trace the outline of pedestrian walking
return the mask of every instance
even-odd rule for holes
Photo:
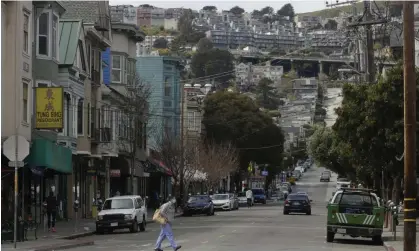
[[[52,191],[50,191],[49,195],[46,200],[46,207],[48,222],[48,231],[56,232],[55,225],[57,209],[58,205],[57,200]]]
[[[174,220],[176,203],[176,198],[173,197],[167,202],[163,204],[160,208],[159,213],[160,215],[164,220],[161,225],[161,229],[160,233],[156,242],[155,251],[162,251],[161,245],[164,239],[167,238],[170,243],[170,244],[174,251],[180,250],[181,246],[177,245],[174,239],[172,228],[172,224]]]
[[[253,193],[251,189],[248,189],[246,192],[247,204],[249,209],[252,205],[252,203]]]

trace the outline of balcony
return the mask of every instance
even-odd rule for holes
[[[110,143],[112,140],[112,128],[96,128],[92,130],[92,142],[95,143]]]
[[[96,87],[101,85],[101,76],[100,71],[99,71],[92,69],[91,70],[91,74],[92,86],[96,86]]]
[[[110,29],[110,16],[107,14],[103,14],[102,15],[101,10],[99,10],[99,15],[97,21],[96,21],[94,26],[97,31],[109,31]]]

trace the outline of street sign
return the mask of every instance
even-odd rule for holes
[[[15,167],[15,165],[16,163],[18,167],[24,167],[24,165],[25,165],[23,161],[11,161],[8,163],[9,167]]]
[[[17,135],[13,135],[6,139],[6,140],[3,144],[3,154],[11,161],[22,161],[29,155],[30,147],[29,143],[23,136]],[[16,156],[16,149],[17,151],[17,159]],[[17,150],[16,147],[16,142],[17,144]]]

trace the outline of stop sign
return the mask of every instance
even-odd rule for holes
[[[23,136],[17,135],[13,135],[6,139],[6,140],[3,144],[3,153],[9,160],[13,162],[16,161],[23,161],[29,154],[30,147],[29,143]],[[16,150],[17,152],[17,157],[16,154]]]

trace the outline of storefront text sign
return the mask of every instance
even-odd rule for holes
[[[110,177],[120,177],[121,175],[121,171],[118,169],[110,169]]]
[[[38,129],[63,129],[63,87],[37,87],[36,90],[36,120],[35,127]]]

